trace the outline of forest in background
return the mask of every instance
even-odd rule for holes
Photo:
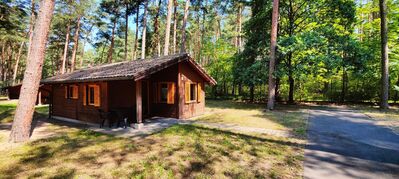
[[[43,72],[43,78],[101,64],[187,52],[217,80],[218,85],[207,88],[209,98],[230,98],[254,101],[265,101],[267,96],[268,70],[272,5],[272,0],[154,0],[148,1],[112,0],[57,1],[50,29]],[[381,82],[380,19],[378,0],[280,0],[280,8],[276,70],[275,75],[277,83],[277,100],[290,102],[299,101],[374,102],[379,101]],[[2,87],[20,83],[23,78],[32,30],[34,26],[39,4],[35,1],[17,0],[3,0],[0,4],[0,75]],[[388,0],[388,40],[390,67],[389,71],[390,81],[389,99],[393,102],[399,101],[399,0]],[[187,17],[184,24],[185,13]]]

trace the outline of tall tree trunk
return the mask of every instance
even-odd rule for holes
[[[255,88],[254,85],[251,85],[250,88],[250,102],[254,102],[254,92]]]
[[[147,18],[147,14],[148,4],[148,0],[145,0],[144,5],[144,10],[143,23],[142,40],[141,59],[145,59],[146,43],[146,34]]]
[[[74,39],[74,45],[72,54],[71,63],[71,71],[73,72],[75,69],[76,54],[78,49],[79,43],[80,28],[80,24],[81,16],[80,14],[77,19],[77,25],[75,30]]]
[[[85,51],[86,40],[83,40],[83,46],[80,56],[80,58],[79,63],[80,61],[79,67],[82,68],[83,66],[84,57]]]
[[[272,24],[271,33],[271,43],[270,52],[269,71],[269,75],[268,84],[269,82],[268,91],[268,102],[267,107],[269,110],[273,110],[275,105],[275,78],[274,76],[275,64],[276,55],[277,37],[278,22],[279,10],[278,12],[279,6],[279,0],[273,0]]]
[[[156,48],[154,51],[156,56],[160,56],[161,54],[160,38],[159,27],[159,20],[161,5],[162,1],[160,0],[158,1],[157,12],[157,13],[155,17],[154,18],[154,38],[155,38],[153,42],[156,44],[151,45]]]
[[[22,55],[22,50],[23,48],[25,43],[23,42],[21,42],[20,48],[19,48],[17,57],[16,57],[14,69],[13,76],[13,85],[16,85],[16,79],[17,77],[19,64],[21,55]]]
[[[380,108],[383,109],[388,109],[389,107],[388,101],[389,95],[389,66],[388,53],[387,34],[388,30],[387,21],[386,16],[387,18],[387,8],[386,1],[384,0],[379,0],[380,11],[381,21],[381,73],[382,79],[381,88],[381,93]]]
[[[242,25],[241,27],[242,21],[242,5],[240,2],[238,5],[236,21],[237,24],[236,29],[236,34],[237,32],[236,38],[236,42],[235,42],[237,50],[239,51],[237,52],[240,52],[241,46],[241,35]]]
[[[295,82],[293,76],[292,57],[292,53],[291,51],[288,55],[288,73],[289,89],[289,95],[288,102],[290,103],[294,103],[294,92]]]
[[[181,34],[181,44],[180,53],[182,53],[186,52],[186,46],[185,48],[186,42],[186,27],[188,16],[190,4],[190,0],[186,0],[184,12],[182,27],[181,32],[182,36]]]
[[[111,37],[111,42],[110,47],[108,51],[107,61],[108,63],[112,63],[113,53],[114,44],[114,40],[116,25],[117,20],[115,19],[113,23],[113,25]]]
[[[35,11],[35,1],[32,0],[31,3],[31,13],[29,27],[28,35],[29,37],[29,42],[31,42],[32,42],[33,34],[33,30],[36,18]],[[29,43],[28,48],[27,57],[25,58],[29,59],[30,52],[31,48],[31,44]]]
[[[10,142],[21,142],[26,141],[29,139],[31,131],[31,126],[37,94],[39,89],[39,85],[42,73],[42,69],[45,53],[47,39],[50,27],[51,19],[52,19],[55,1],[53,0],[42,0],[40,5],[40,9],[38,15],[37,23],[34,29],[34,33],[31,43],[31,54],[28,59],[24,77],[22,84],[20,96],[14,118],[10,135]]]
[[[69,42],[70,30],[70,22],[68,21],[66,34],[66,38],[64,48],[62,63],[61,74],[64,74],[66,71],[67,55]]]
[[[128,55],[127,44],[128,46],[128,16],[129,18],[128,10],[129,12],[128,7],[129,7],[128,5],[130,4],[126,3],[125,6],[126,10],[125,15],[125,27],[126,25],[125,34],[125,40],[124,55],[124,60],[127,61]]]
[[[241,96],[242,96],[242,84],[243,83],[239,82],[238,87],[238,95]]]
[[[240,52],[241,50],[242,42],[242,38],[241,34],[242,30],[242,16],[243,6],[240,2],[239,11],[239,16],[238,31],[238,46]]]
[[[8,46],[8,51],[7,56],[8,56],[7,60],[8,59],[6,63],[6,67],[4,73],[5,71],[4,80],[2,81],[5,81],[7,85],[10,85],[11,84],[9,79],[8,79],[10,75],[10,69],[13,59],[12,61],[13,57],[13,52],[15,52],[11,49],[14,49],[13,44],[14,43],[10,43],[9,48]]]
[[[4,62],[5,62],[6,46],[7,42],[4,42],[2,45],[1,55],[0,70],[0,80],[3,80]]]
[[[346,84],[347,78],[346,80],[347,74],[345,65],[343,65],[342,80],[341,93],[340,102],[343,102],[341,103],[345,102],[346,92]]]
[[[169,54],[170,35],[170,31],[172,11],[173,5],[173,0],[169,0],[168,3],[168,9],[166,23],[165,36],[164,53],[163,55],[166,56]]]
[[[137,58],[137,55],[138,41],[139,24],[139,7],[141,6],[137,5],[136,14],[136,24],[135,35],[134,46],[132,54],[134,60],[138,59]]]
[[[236,89],[235,81],[233,81],[232,86],[232,93],[231,91],[232,96],[235,96],[235,87]]]
[[[176,52],[176,44],[177,28],[177,10],[178,4],[177,0],[174,0],[174,10],[173,15],[174,13],[173,17],[174,15],[173,19],[174,19],[173,36],[173,54],[177,53]]]

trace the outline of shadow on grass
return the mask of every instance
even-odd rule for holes
[[[10,156],[12,162],[0,164],[9,166],[3,167],[0,171],[5,177],[14,178],[23,172],[32,175],[38,167],[41,172],[40,177],[70,178],[74,176],[78,170],[86,172],[93,172],[89,170],[101,170],[100,167],[114,162],[116,170],[123,170],[119,173],[115,172],[113,177],[121,177],[130,175],[138,177],[156,177],[179,176],[183,178],[197,176],[212,176],[219,170],[214,167],[221,167],[225,175],[248,177],[267,175],[267,171],[263,171],[253,166],[264,165],[270,155],[276,161],[275,157],[292,158],[292,154],[287,154],[287,148],[304,148],[302,144],[279,140],[253,136],[189,125],[175,125],[160,132],[138,140],[119,138],[86,130],[78,130],[67,134],[34,141],[27,144]],[[46,170],[55,166],[59,168],[67,168],[67,170],[55,174]],[[294,164],[283,160],[284,165],[292,165]],[[244,168],[240,168],[242,162],[247,163]],[[107,170],[95,172],[106,174]],[[122,168],[127,163],[132,163],[126,168]],[[221,164],[225,162],[230,162],[229,166]],[[103,157],[110,160],[103,161]]]
[[[1,112],[0,115],[0,123],[2,123],[11,122],[14,114],[15,109],[8,109],[6,110]]]

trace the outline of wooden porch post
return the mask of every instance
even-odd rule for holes
[[[41,92],[39,88],[38,97],[38,105],[42,105],[41,96]]]
[[[136,82],[136,113],[136,117],[137,123],[135,124],[135,128],[139,129],[142,128],[143,125],[142,120],[142,82],[143,81],[139,80],[137,81]]]

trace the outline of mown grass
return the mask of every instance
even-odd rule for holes
[[[3,100],[1,101],[0,102],[0,123],[7,123],[12,122],[17,104],[18,100]],[[35,117],[42,117],[47,115],[48,113],[48,106],[46,105],[42,105],[44,106],[36,106],[35,109]]]
[[[354,105],[350,106],[350,110],[351,109],[359,111],[370,117],[372,119],[377,121],[377,124],[389,127],[390,128],[397,132],[399,132],[399,108],[396,106],[391,107],[390,109],[382,110],[377,106],[359,105]]]
[[[291,130],[300,136],[304,136],[306,132],[307,118],[307,114],[306,109],[301,109],[296,106],[284,105],[279,105],[275,110],[271,111],[265,111],[265,106],[260,104],[255,104],[239,102],[228,101],[220,100],[222,101],[211,100],[207,100],[206,110],[207,114],[194,119],[196,120],[219,123],[223,123],[236,124],[241,126],[261,128],[269,129],[284,130]]]
[[[300,141],[283,138],[272,138],[268,136],[259,136],[242,134],[190,125],[176,125],[155,134],[138,139],[119,138],[69,126],[64,124],[46,123],[37,126],[35,130],[40,129],[47,132],[49,137],[34,138],[30,142],[17,145],[7,143],[8,139],[5,131],[0,130],[0,178],[298,178],[302,177],[303,145]],[[8,107],[0,103],[0,109],[15,110],[15,105]],[[46,106],[35,109],[42,114],[47,111]],[[7,113],[9,118],[12,113]]]
[[[300,178],[302,168],[301,163],[303,159],[302,145],[285,139],[273,139],[240,134],[188,125],[175,125],[157,134],[138,140],[127,139],[104,135],[90,131],[71,128],[68,133],[44,139],[36,140],[14,148],[1,150],[0,161],[0,178],[36,177],[47,178],[90,177],[97,178],[223,178],[227,177],[236,178]]]

